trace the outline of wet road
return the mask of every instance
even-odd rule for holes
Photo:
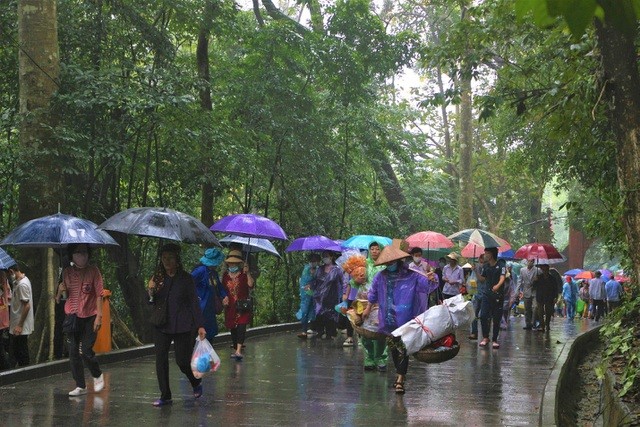
[[[443,364],[429,365],[411,359],[405,395],[396,395],[391,387],[395,377],[391,360],[388,373],[363,372],[361,347],[342,348],[342,336],[332,342],[316,339],[300,341],[293,332],[248,339],[245,359],[241,363],[229,359],[230,349],[226,343],[214,346],[223,360],[220,369],[204,379],[204,396],[196,402],[191,396],[191,388],[171,358],[171,384],[175,404],[161,408],[151,407],[158,395],[153,356],[103,366],[107,385],[104,391],[70,399],[67,394],[74,386],[70,373],[0,387],[0,426],[142,425],[307,426],[346,426],[435,425],[452,426],[537,425],[542,394],[553,365],[566,342],[595,325],[591,320],[570,321],[555,318],[550,334],[522,330],[523,318],[516,318],[499,339],[503,346],[498,350],[479,348],[476,341],[468,341],[466,331],[459,331],[462,347],[457,357]]]

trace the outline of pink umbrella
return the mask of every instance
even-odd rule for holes
[[[515,254],[515,258],[524,259],[534,259],[539,264],[554,264],[564,262],[565,258],[553,245],[546,243],[529,243],[518,249]]]
[[[476,258],[484,252],[485,248],[470,241],[461,251],[461,255],[466,258]],[[510,245],[506,244],[498,248],[499,253],[504,252],[510,249]]]
[[[453,242],[444,235],[433,231],[424,231],[413,234],[405,239],[410,247],[415,247],[431,249],[450,248],[454,246]]]
[[[424,249],[426,248],[427,252],[426,258],[430,258],[430,249],[450,248],[454,246],[454,243],[443,234],[432,231],[422,231],[408,236],[405,240],[409,245],[411,247],[416,247]]]
[[[622,275],[616,275],[615,278],[615,280],[621,283],[629,282],[630,281],[630,277]]]

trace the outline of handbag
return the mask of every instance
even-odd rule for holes
[[[169,295],[173,281],[171,281],[167,292],[167,296],[163,299],[157,302],[153,306],[152,311],[149,319],[151,324],[156,327],[160,328],[167,324],[168,320],[168,301]]]
[[[240,299],[236,301],[236,310],[241,313],[244,313],[251,312],[253,308],[253,303],[252,299]]]
[[[154,326],[159,328],[164,326],[168,321],[168,301],[167,303],[168,297],[153,305],[151,316],[150,314],[150,323]]]
[[[63,332],[68,333],[73,333],[78,332],[78,320],[77,315],[76,313],[72,313],[66,315],[63,322],[62,327]]]

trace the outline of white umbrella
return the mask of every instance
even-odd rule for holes
[[[251,237],[246,237],[234,235],[228,235],[221,239],[220,238],[220,243],[225,246],[229,246],[234,243],[242,245],[242,251],[251,253],[262,252],[267,252],[279,257],[281,256],[270,241],[266,239]]]

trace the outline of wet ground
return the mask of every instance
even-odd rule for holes
[[[302,341],[292,332],[248,339],[245,360],[237,363],[229,358],[231,350],[226,344],[214,346],[223,360],[220,369],[204,379],[204,396],[196,401],[191,396],[191,387],[175,364],[171,365],[171,383],[174,399],[173,405],[161,408],[152,407],[151,402],[159,397],[153,356],[103,366],[107,387],[101,392],[71,399],[66,395],[74,386],[70,373],[0,387],[0,426],[47,426],[98,425],[121,426],[153,425],[186,426],[200,425],[243,426],[349,426],[434,425],[453,426],[538,425],[540,405],[546,381],[566,341],[591,328],[594,321],[555,319],[550,333],[523,331],[523,318],[516,318],[499,339],[503,346],[498,350],[479,348],[476,341],[468,341],[466,330],[458,333],[462,346],[457,358],[433,366],[411,359],[405,395],[396,395],[391,385],[395,378],[392,362],[387,373],[363,372],[361,347],[342,348],[343,337],[332,341],[313,339]]]

